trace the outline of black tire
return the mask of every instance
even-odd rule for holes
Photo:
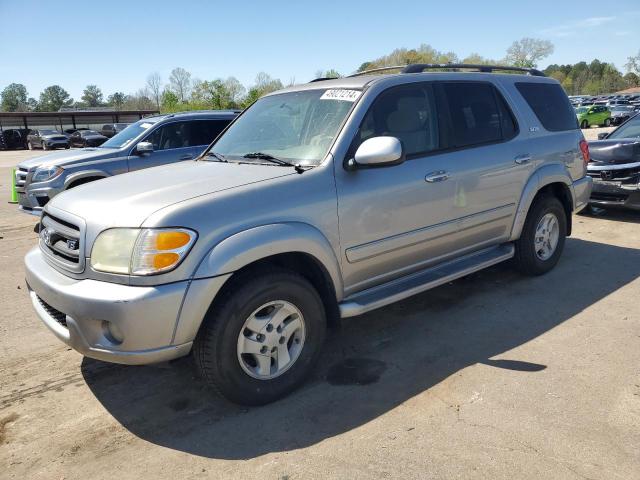
[[[589,128],[589,125],[587,120],[583,120],[580,125],[581,129],[585,129]]]
[[[27,142],[27,146],[28,150],[33,150],[33,144],[32,146],[31,142]]]
[[[610,118],[606,119],[605,120],[604,126],[606,127],[610,127],[612,123]]]
[[[562,204],[555,196],[542,196],[535,200],[529,211],[520,237],[515,243],[515,252],[514,261],[517,269],[523,274],[535,276],[544,274],[553,269],[558,262],[563,250],[565,242],[567,229],[567,221],[565,212]],[[552,255],[546,259],[541,259],[536,252],[535,243],[536,229],[541,219],[549,213],[555,215],[558,223],[558,242]]]
[[[207,314],[194,345],[194,357],[197,368],[204,379],[219,394],[236,403],[247,405],[263,405],[274,401],[293,391],[308,378],[315,364],[323,344],[326,330],[326,318],[323,304],[315,288],[303,277],[292,271],[280,269],[271,269],[267,271],[254,271],[241,274],[231,280]],[[284,372],[272,379],[253,378],[241,367],[238,355],[238,340],[247,319],[259,308],[269,302],[278,300],[288,301],[298,308],[304,318],[305,339],[297,360]]]
[[[44,141],[41,144],[41,146],[43,150],[47,150],[48,149]]]

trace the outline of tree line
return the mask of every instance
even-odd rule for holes
[[[283,81],[262,72],[257,75],[254,84],[247,88],[235,77],[201,80],[192,77],[191,73],[180,67],[172,69],[166,84],[158,72],[151,73],[147,78],[145,85],[133,93],[114,92],[106,97],[96,84],[87,85],[80,99],[76,102],[63,87],[56,85],[49,86],[40,93],[38,99],[29,96],[24,84],[13,83],[4,88],[0,95],[0,111],[57,111],[63,108],[80,108],[111,107],[118,110],[134,110],[157,109],[163,112],[203,109],[232,109],[245,108],[263,95],[284,87]],[[506,51],[502,60],[489,59],[475,52],[461,59],[455,52],[438,51],[425,43],[414,49],[399,48],[386,55],[362,63],[356,71],[360,72],[382,67],[418,63],[443,63],[498,64],[513,66],[535,68],[539,62],[553,53],[554,47],[551,42],[532,38],[524,38],[514,42]],[[596,59],[588,63],[583,61],[575,64],[561,65],[552,64],[543,70],[545,74],[558,80],[569,95],[576,94],[598,95],[640,86],[640,51],[636,56],[628,57],[625,75],[611,63],[602,62]],[[333,78],[342,76],[334,69],[316,71],[316,77]]]

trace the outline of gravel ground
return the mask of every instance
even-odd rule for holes
[[[56,340],[34,315],[24,286],[22,256],[35,244],[34,220],[7,203],[9,168],[30,152],[0,152],[0,272],[0,479],[204,478],[275,479],[343,478],[640,479],[640,279],[640,215],[610,212],[595,216],[577,216],[559,266],[545,277],[524,278],[505,263],[388,307],[344,322],[342,330],[329,336],[318,369],[301,390],[280,402],[261,408],[241,408],[217,398],[194,377],[189,358],[149,367],[126,367],[85,359]]]

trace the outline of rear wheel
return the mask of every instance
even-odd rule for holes
[[[606,127],[610,127],[612,123],[610,118],[609,118],[605,119],[605,121],[604,126]]]
[[[514,258],[516,266],[522,273],[529,275],[541,275],[551,270],[558,262],[565,243],[567,227],[567,222],[563,206],[557,198],[552,196],[542,196],[537,199],[530,209],[520,237],[515,243],[515,254]]]
[[[308,377],[319,355],[325,334],[326,322],[323,304],[314,287],[305,279],[294,272],[286,270],[273,270],[264,273],[249,272],[232,279],[208,314],[195,342],[194,353],[196,364],[204,379],[219,393],[233,402],[250,405],[259,405],[269,403],[293,391]]]
[[[27,143],[27,147],[29,150],[33,150],[33,146],[31,142],[29,140]]]
[[[580,125],[580,126],[582,129],[586,129],[589,128],[589,125],[587,120],[583,120]]]
[[[48,148],[45,142],[43,141],[41,144],[43,150],[48,150]]]

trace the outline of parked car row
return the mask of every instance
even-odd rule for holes
[[[608,106],[596,104],[585,106],[578,106],[574,107],[580,128],[589,128],[594,125],[604,127],[608,127],[614,125],[620,125],[632,117],[639,113],[632,105],[616,105]]]
[[[52,128],[30,129],[6,129],[2,131],[0,142],[0,149],[38,149],[49,150],[61,148],[67,149],[71,147],[90,147],[99,146],[107,140],[125,129],[130,124],[124,123],[104,124],[99,132],[85,127],[64,129],[62,132]]]
[[[321,80],[267,94],[243,112],[174,114],[148,118],[131,125],[96,149],[51,154],[19,165],[20,208],[41,213],[39,245],[25,256],[26,278],[34,310],[58,338],[85,355],[107,361],[140,365],[192,354],[204,380],[229,399],[243,404],[264,404],[286,395],[307,379],[320,356],[327,326],[347,317],[359,315],[509,259],[526,275],[542,275],[558,263],[575,214],[588,204],[593,178],[586,174],[589,150],[561,84],[535,70],[514,69],[530,75],[507,75],[482,65],[482,73],[424,73],[431,65],[409,65],[400,73]]]

